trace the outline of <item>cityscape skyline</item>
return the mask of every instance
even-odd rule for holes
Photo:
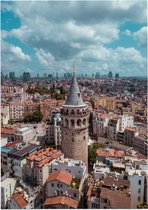
[[[20,75],[20,72],[29,72],[33,75],[48,73],[48,74],[55,73],[63,74],[71,71],[73,61],[76,61],[76,65],[78,69],[78,73],[91,74],[98,72],[103,75],[111,71],[114,75],[118,72],[121,76],[135,76],[146,77],[147,71],[147,50],[146,48],[147,44],[146,8],[146,0],[141,1],[111,1],[75,2],[71,1],[65,2],[34,2],[34,1],[26,3],[22,1],[2,2],[2,73],[7,74],[14,71],[16,76]],[[139,16],[139,7],[141,11]]]

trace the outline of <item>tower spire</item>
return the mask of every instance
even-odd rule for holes
[[[81,95],[77,81],[76,75],[75,73],[76,69],[74,63],[73,64],[73,74],[70,87],[69,92],[64,105],[67,106],[65,105],[72,106],[86,106],[86,104],[84,103],[82,98]]]

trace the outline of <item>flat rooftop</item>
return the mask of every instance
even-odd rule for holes
[[[19,149],[15,149],[12,151],[8,153],[11,155],[13,155],[21,158],[22,157],[26,156],[26,155],[35,151],[39,148],[39,149],[42,147],[34,144],[30,144],[30,145],[24,147],[24,148]]]
[[[10,184],[14,182],[15,181],[17,180],[14,178],[6,178],[5,180],[1,181],[1,187],[5,187],[5,186]]]

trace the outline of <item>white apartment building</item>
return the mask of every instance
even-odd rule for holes
[[[94,119],[93,122],[93,130],[94,134],[98,139],[98,136],[105,136],[107,133],[107,127],[109,120],[109,116],[107,115],[102,115],[104,116],[99,116]]]
[[[23,102],[14,102],[10,103],[9,107],[10,115],[10,119],[19,120],[23,119],[24,114],[25,110],[25,104],[24,106]]]
[[[3,105],[1,107],[1,125],[7,125],[10,118],[9,110],[9,106]]]
[[[45,188],[45,195],[46,197],[63,196],[68,196],[74,199],[80,200],[79,199],[81,198],[81,194],[84,182],[80,179],[82,178],[73,177],[69,172],[66,172],[62,170],[59,171],[53,172],[49,175],[49,176],[46,183]],[[76,180],[77,178],[77,182]]]
[[[113,140],[117,140],[117,137],[118,133],[117,135],[118,132],[123,133],[127,127],[129,127],[133,126],[134,122],[134,120],[133,116],[132,116],[125,114],[123,115],[121,115],[117,118],[110,119],[108,123],[107,132],[107,137]]]
[[[16,179],[14,178],[6,178],[5,180],[1,181],[1,207],[5,209],[7,207],[7,203],[8,199],[14,192],[16,184]]]
[[[61,143],[61,117],[59,112],[54,110],[53,109],[51,113],[50,122],[48,126],[47,124],[46,133],[46,140],[47,144],[52,144],[54,143],[56,145],[60,145]]]
[[[134,117],[129,115],[123,114],[125,115],[120,116],[119,119],[119,130],[120,132],[124,132],[124,131],[126,127],[130,127],[134,125]]]
[[[26,175],[26,156],[29,154],[31,154],[37,151],[38,148],[40,148],[40,146],[32,144],[29,145],[24,147],[25,146],[18,146],[18,148],[9,152],[8,153],[8,170],[10,173],[12,175],[19,178],[20,179],[24,180]]]
[[[16,135],[16,140],[19,140],[25,143],[27,143],[32,140],[33,140],[35,136],[35,132],[32,128],[26,127],[22,128],[21,128],[17,130]]]
[[[65,158],[67,159],[60,160],[56,160],[52,163],[51,168],[51,172],[62,170],[63,170],[70,173],[73,177],[80,177],[78,178],[84,177],[85,179],[86,175],[86,168],[85,164],[81,161],[80,160],[76,160]]]
[[[128,165],[126,168],[126,172],[128,173],[128,180],[130,181],[131,195],[131,208],[136,209],[138,204],[140,204],[144,202],[148,202],[147,185],[148,187],[148,175],[147,166],[148,166],[147,162],[143,161],[135,161],[132,165]]]
[[[8,138],[6,137],[2,137],[1,135],[1,140],[0,138],[1,143],[0,147],[4,147],[8,142]]]
[[[99,180],[104,178],[107,172],[108,174],[110,171],[110,167],[102,162],[98,162],[98,161],[94,164],[93,169],[93,176],[94,180],[98,179]]]

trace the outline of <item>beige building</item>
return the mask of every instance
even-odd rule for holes
[[[64,104],[63,104],[61,112],[62,125],[61,126],[62,136],[62,140],[61,144],[64,155],[67,158],[83,161],[86,165],[87,167],[88,163],[88,113],[89,115],[88,107],[83,101],[81,96],[76,77],[76,76],[74,72],[72,79],[70,88],[69,93]]]
[[[5,209],[7,207],[7,203],[8,199],[14,192],[16,184],[16,179],[14,178],[6,178],[5,180],[1,181],[1,207]]]
[[[64,158],[62,153],[60,152],[62,151],[55,150],[52,148],[48,148],[40,150],[35,153],[31,155],[26,158],[27,159],[26,166],[26,181],[34,185],[38,185],[43,186],[45,183],[47,179],[49,174],[51,171],[51,165],[52,161]]]
[[[6,106],[2,105],[1,108],[1,125],[7,125],[10,118],[9,111],[9,106]]]

